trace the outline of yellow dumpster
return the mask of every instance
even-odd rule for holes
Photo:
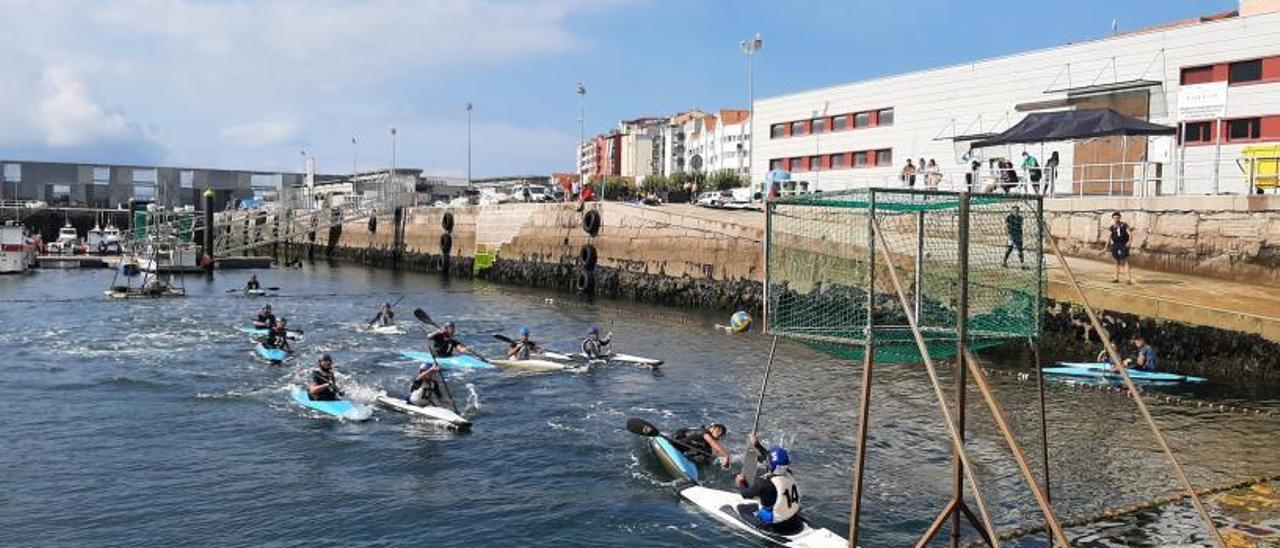
[[[1254,187],[1259,189],[1280,188],[1280,144],[1248,146],[1244,148],[1242,154],[1245,160],[1246,176],[1252,180]]]

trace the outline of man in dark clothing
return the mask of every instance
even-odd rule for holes
[[[1008,238],[1006,251],[1003,258],[1002,265],[1007,269],[1010,256],[1016,249],[1020,264],[1020,268],[1025,269],[1025,263],[1023,245],[1023,218],[1020,214],[1020,208],[1016,205],[1012,207],[1012,211],[1006,218],[1006,230]]]
[[[1112,283],[1119,283],[1122,271],[1127,279],[1127,283],[1132,284],[1132,278],[1129,268],[1128,260],[1130,255],[1130,242],[1131,238],[1129,225],[1121,220],[1121,213],[1115,211],[1112,215],[1113,223],[1109,228],[1108,249],[1116,263],[1115,277]]]
[[[1141,334],[1132,338],[1132,343],[1137,352],[1135,358],[1124,360],[1124,366],[1133,369],[1137,369],[1147,371],[1155,371],[1157,367],[1156,352]]]
[[[293,352],[288,340],[287,318],[279,318],[268,332],[264,345],[269,348],[274,348],[283,350],[287,352]]]
[[[270,304],[268,304],[263,306],[259,313],[252,322],[255,327],[269,329],[274,326],[276,319]]]
[[[316,369],[312,371],[307,388],[309,398],[313,401],[335,401],[340,399],[343,394],[336,381],[336,376],[332,367],[333,360],[330,355],[326,353],[318,360]]]
[[[255,274],[253,274],[247,282],[245,287],[245,291],[258,290],[261,288],[260,283]]]
[[[468,350],[466,346],[461,344],[455,337],[456,328],[454,322],[447,321],[437,330],[427,335],[427,339],[432,345],[436,357],[451,357],[456,352],[466,353]]]
[[[732,459],[723,445],[723,438],[727,433],[727,429],[723,424],[713,423],[708,426],[704,427],[678,429],[673,436],[673,440],[686,447],[697,450],[695,451],[681,451],[693,461],[706,461],[714,457],[719,457],[723,468],[727,469]]]
[[[749,485],[744,475],[738,474],[734,480],[742,497],[748,499],[759,499],[759,504],[743,504],[738,507],[739,516],[755,527],[767,531],[780,534],[793,534],[803,528],[804,522],[801,516],[800,493],[792,475],[789,470],[789,455],[784,448],[777,446],[766,452],[756,436],[752,435],[749,441],[765,459],[768,471],[764,476],[754,479]]]
[[[611,333],[603,337],[600,336],[600,331],[598,327],[592,326],[589,330],[587,335],[581,345],[581,349],[584,356],[590,360],[595,360],[608,359],[611,353],[608,349],[611,343]]]

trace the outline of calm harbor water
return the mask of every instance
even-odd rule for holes
[[[110,276],[101,271],[46,271],[0,281],[0,546],[298,546],[311,544],[473,546],[757,546],[681,503],[641,440],[622,429],[627,416],[640,416],[666,429],[715,421],[727,423],[736,453],[749,426],[769,341],[764,336],[731,336],[712,328],[722,315],[613,302],[580,303],[565,295],[432,276],[348,267],[309,266],[302,270],[259,272],[266,286],[284,286],[280,296],[262,300],[227,295],[248,273],[188,278],[189,299],[115,303],[101,296]],[[619,366],[582,373],[455,372],[449,376],[455,395],[475,390],[474,433],[454,435],[380,409],[369,423],[346,423],[315,417],[291,403],[287,392],[321,352],[331,352],[357,400],[404,386],[415,366],[398,357],[399,350],[423,349],[420,333],[388,338],[358,332],[379,302],[402,295],[401,318],[420,305],[438,319],[457,319],[463,339],[492,354],[502,347],[491,336],[527,324],[539,342],[564,350],[591,324],[614,332],[618,350],[667,360],[657,371]],[[912,365],[877,368],[863,546],[909,545],[949,497],[950,459],[944,430],[923,370]],[[781,342],[760,427],[766,439],[788,443],[813,522],[846,533],[859,367],[796,344]],[[1048,393],[1055,503],[1064,519],[1150,499],[1178,488],[1130,401],[1119,396],[1053,384]],[[1152,406],[1193,481],[1205,486],[1280,472],[1279,420],[1180,407]],[[972,455],[992,515],[1003,528],[1035,522],[1040,516],[976,394],[971,397]],[[1176,507],[1071,532],[1079,544],[1091,546],[1206,545],[1193,513]],[[267,301],[308,335],[295,362],[273,369],[253,360],[250,340],[233,329]],[[1034,382],[999,376],[990,378],[1027,450],[1038,461]],[[1226,400],[1234,394],[1211,387],[1197,397]],[[1280,408],[1276,400],[1253,400],[1250,407]],[[728,485],[729,475],[712,474],[712,484]]]

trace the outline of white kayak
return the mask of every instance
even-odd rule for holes
[[[390,396],[384,391],[377,396],[376,401],[380,405],[415,416],[424,418],[428,421],[453,430],[470,430],[471,422],[449,409],[437,406],[420,406],[409,403],[403,399]]]
[[[403,327],[393,324],[391,325],[376,325],[363,327],[359,330],[368,333],[383,335],[401,335],[406,333],[406,331]]]
[[[655,359],[632,355],[619,353],[614,353],[609,355],[606,359],[609,363],[620,363],[640,366],[655,367],[664,363],[663,360]],[[579,354],[583,359],[587,359],[585,355]]]
[[[757,504],[756,502],[745,499],[732,492],[711,489],[699,486],[694,486],[680,490],[681,497],[696,505],[705,512],[741,532],[781,545],[808,548],[845,548],[848,543],[844,538],[826,529],[812,527],[808,523],[804,523],[802,529],[794,534],[784,535],[759,529],[744,520],[737,506],[743,504]]]
[[[544,359],[529,359],[525,360],[507,359],[492,359],[488,362],[499,367],[503,367],[536,371],[557,371],[579,369],[578,365],[572,362],[555,361]]]

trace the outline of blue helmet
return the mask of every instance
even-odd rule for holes
[[[593,326],[589,328],[588,333],[590,335],[599,335],[600,331],[598,326]]]
[[[790,464],[789,454],[782,446],[777,446],[768,452],[767,463],[768,468],[771,472],[781,466],[786,466]]]
[[[531,333],[530,332],[529,328],[525,326],[521,326],[518,330],[518,334],[521,336],[527,336]]]
[[[382,305],[383,308],[391,308],[391,304],[388,302],[383,302]]]

